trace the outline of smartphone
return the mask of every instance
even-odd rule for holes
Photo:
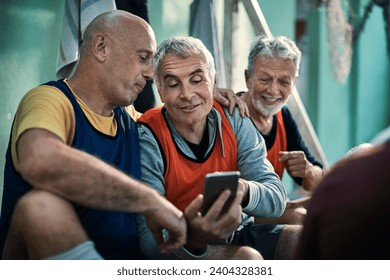
[[[238,180],[240,176],[240,171],[230,171],[228,172],[218,172],[210,173],[206,174],[205,178],[204,191],[203,190],[204,199],[201,214],[205,215],[214,202],[218,197],[225,189],[229,189],[231,192],[231,196],[225,204],[223,210],[220,212],[223,213],[227,211],[236,194],[238,186]]]

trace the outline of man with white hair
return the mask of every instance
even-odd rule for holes
[[[283,36],[272,38],[261,36],[252,44],[248,58],[248,68],[245,72],[246,85],[249,91],[237,93],[247,104],[252,122],[265,140],[267,148],[267,157],[273,165],[276,172],[282,180],[285,169],[298,185],[302,186],[307,191],[313,191],[318,183],[322,178],[322,164],[314,158],[301,137],[298,126],[286,105],[287,101],[293,90],[295,81],[299,74],[301,52],[293,41]],[[302,222],[300,221],[293,221],[288,219],[279,222]]]

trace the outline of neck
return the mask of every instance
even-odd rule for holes
[[[68,84],[72,90],[74,94],[76,94],[84,103],[87,106],[95,113],[102,116],[112,116],[113,105],[106,104],[97,83],[88,78],[79,77],[76,72],[71,78],[67,80]]]
[[[193,143],[194,144],[200,144],[204,134],[206,127],[206,125],[207,119],[200,121],[194,124],[189,125],[184,123],[176,125],[174,121],[172,121],[172,122],[175,128],[182,137],[189,142]]]

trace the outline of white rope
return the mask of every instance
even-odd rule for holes
[[[329,57],[333,74],[336,80],[340,83],[344,84],[346,81],[349,75],[351,67],[352,47],[352,35],[353,31],[352,26],[348,23],[346,19],[341,5],[339,0],[327,0],[327,6],[326,13],[327,17],[328,33],[328,37]]]

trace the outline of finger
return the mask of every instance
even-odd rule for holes
[[[296,177],[303,178],[305,177],[305,173],[304,171],[300,171],[296,170],[298,171],[290,171],[291,176]]]
[[[296,152],[281,151],[280,153],[279,151],[279,161],[284,162],[282,161],[286,161],[292,159],[296,159],[300,157],[300,153]]]
[[[236,99],[232,98],[229,104],[229,114],[232,115],[234,110],[234,108],[236,105]],[[237,104],[239,108],[241,107]]]
[[[239,110],[240,114],[241,117],[245,117],[245,116],[249,117],[249,110],[247,105],[244,100],[243,100],[239,97],[236,95],[235,95],[237,106]]]
[[[305,174],[307,170],[307,167],[305,163],[301,162],[298,164],[294,164],[286,165],[287,170],[291,173],[292,172],[294,172],[296,174],[298,173]]]
[[[220,234],[225,235],[220,237],[225,238],[231,234],[233,230],[237,228],[241,221],[241,215],[242,209],[241,204],[243,196],[243,192],[239,191],[230,206],[227,212],[222,214],[224,215],[220,217],[216,223],[216,227],[217,226],[224,229],[222,233]]]
[[[295,154],[291,154],[289,159],[286,160],[285,163],[286,166],[293,166],[295,165],[300,167],[298,168],[306,168],[306,167],[308,163],[304,154],[302,153],[293,153]]]
[[[237,106],[239,110],[241,118],[242,117],[246,116],[245,115],[245,113],[247,109],[246,103],[242,101],[238,96],[236,99]]]
[[[303,167],[305,166],[305,161],[301,160],[303,159],[295,158],[290,158],[285,161],[285,166],[288,167],[298,166]]]
[[[224,89],[217,88],[214,93],[214,99],[222,105],[224,106],[228,106],[229,105],[229,101],[227,97],[226,99],[226,95],[227,95]]]
[[[250,114],[248,106],[246,106],[245,117],[246,115],[249,119],[250,115]]]
[[[168,231],[166,230],[151,230],[153,236],[159,248],[162,253],[167,253],[177,249],[184,245],[186,241],[186,226],[184,218],[183,217],[182,223],[180,223],[173,229]]]
[[[206,219],[211,220],[215,220],[221,215],[221,211],[223,207],[227,201],[230,196],[231,192],[230,190],[224,190],[218,197],[214,203],[212,205],[208,211],[205,216]]]
[[[219,94],[221,98],[220,98],[226,106],[230,102],[229,95],[229,91],[230,90],[226,89],[220,88],[222,89],[218,89]]]
[[[288,152],[279,152],[279,159],[278,157],[279,162],[283,162],[287,161],[290,157]]]
[[[168,253],[173,252],[173,251],[178,249],[185,244],[186,239],[185,236],[180,235],[178,236],[172,233],[170,233],[168,237],[166,238],[168,238],[165,243],[161,244],[160,248],[159,246],[161,252],[164,253]]]
[[[164,245],[165,241],[164,236],[162,230],[151,230],[151,232],[157,244],[157,245],[160,249],[161,251],[161,249]]]
[[[233,91],[229,90],[226,90],[224,93],[225,98],[227,99],[229,103],[228,108],[229,114],[232,115],[235,107],[237,103],[237,98]]]
[[[221,99],[220,97],[221,104],[223,104],[225,106],[230,106],[231,104],[231,100],[229,99],[229,95],[226,95],[226,92],[225,94],[221,94]]]
[[[236,194],[236,196],[234,200],[233,199],[233,203],[237,203],[237,204],[241,205],[243,198],[245,194],[246,193],[242,190],[238,190]]]
[[[239,177],[238,183],[237,192],[240,191],[244,192],[245,193],[246,193],[248,186],[245,182],[244,179],[240,178]]]
[[[199,215],[200,215],[201,208],[203,203],[203,195],[201,194],[199,194],[187,207],[185,210],[185,216],[189,219],[191,220],[192,219]]]

